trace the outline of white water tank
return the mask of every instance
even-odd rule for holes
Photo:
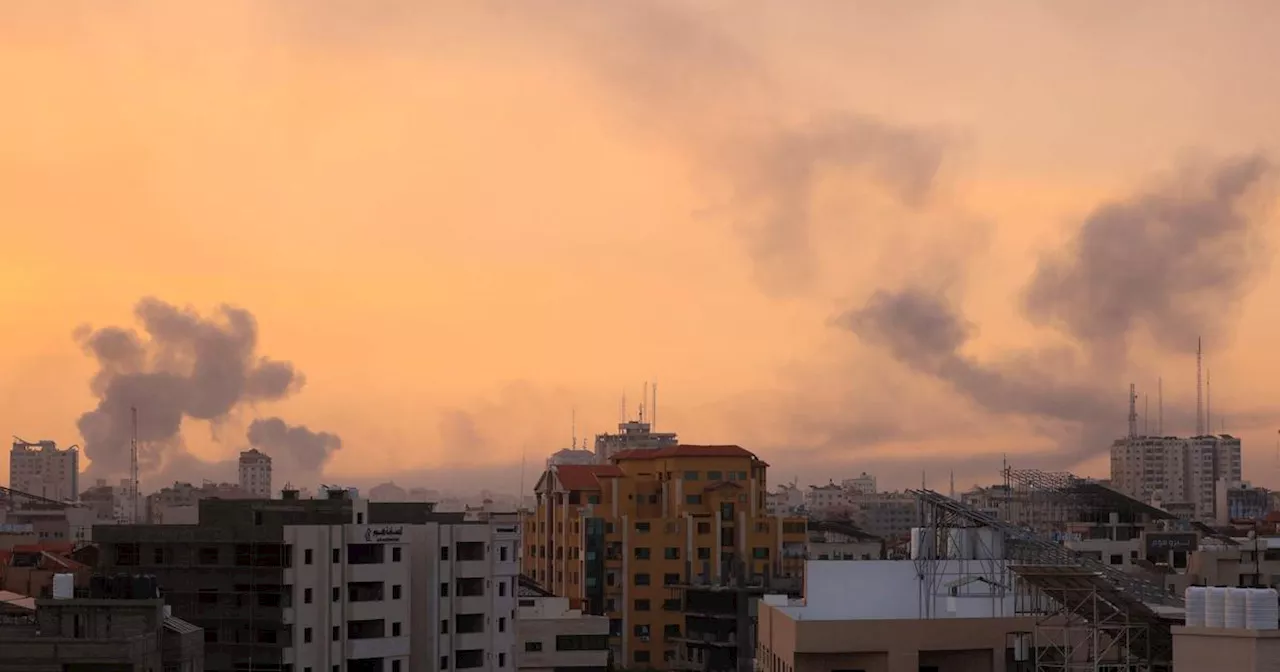
[[[1225,607],[1224,627],[1228,629],[1244,629],[1246,621],[1246,601],[1249,590],[1245,588],[1228,588]]]
[[[1185,625],[1189,627],[1204,627],[1206,619],[1206,608],[1207,588],[1199,586],[1190,586],[1184,591],[1185,605]]]
[[[1273,630],[1280,629],[1280,594],[1274,588],[1250,590],[1246,598],[1246,619],[1245,628],[1252,630]]]
[[[52,591],[52,595],[53,599],[72,599],[74,596],[74,575],[67,573],[53,574]]]
[[[917,528],[911,528],[911,545],[910,554],[912,560],[923,559],[931,559],[936,558],[935,538],[932,532],[933,528]]]
[[[1206,591],[1205,627],[1214,628],[1221,628],[1225,627],[1225,621],[1227,589],[1223,587],[1208,587]]]

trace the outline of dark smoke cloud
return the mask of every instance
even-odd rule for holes
[[[1270,166],[1262,156],[1252,156],[1224,162],[1200,173],[1199,182],[1182,181],[1121,202],[1104,204],[1085,220],[1068,255],[1045,258],[1028,287],[1026,309],[1030,317],[1056,325],[1089,355],[1088,362],[1078,363],[1071,352],[1045,349],[1020,354],[1014,361],[982,363],[962,353],[974,329],[941,293],[914,287],[898,291],[877,291],[864,306],[841,315],[836,322],[916,371],[944,381],[988,412],[1053,419],[1079,427],[1081,434],[1065,441],[1070,448],[1082,445],[1088,453],[1103,449],[1123,430],[1123,384],[1129,342],[1139,328],[1146,328],[1159,345],[1184,352],[1193,345],[1194,334],[1224,330],[1229,312],[1221,309],[1237,302],[1257,266],[1247,253],[1260,218],[1247,207]]]
[[[1066,254],[1047,257],[1040,263],[1025,295],[1026,314],[1035,321],[1062,329],[1104,363],[1122,362],[1129,339],[1139,327],[1170,350],[1186,351],[1199,335],[1216,336],[1258,268],[1258,258],[1254,253],[1256,218],[1242,206],[1271,170],[1269,161],[1259,154],[1229,160],[1200,175],[1185,175],[1175,183],[1128,200],[1101,206],[1085,221]]]
[[[134,310],[142,331],[117,327],[79,328],[75,336],[86,352],[95,358],[99,367],[89,386],[98,400],[97,408],[80,416],[78,425],[93,476],[116,477],[128,475],[132,432],[131,408],[138,409],[139,471],[161,484],[174,479],[198,480],[227,472],[224,464],[205,462],[187,452],[182,439],[182,425],[187,418],[218,423],[237,410],[259,402],[280,400],[301,389],[306,380],[289,362],[270,359],[257,354],[257,322],[247,310],[222,305],[211,317],[145,297]],[[255,422],[250,429],[250,441],[271,441],[290,457],[304,457],[301,463],[321,465],[340,442],[335,436],[289,427],[277,419]]]
[[[343,446],[339,436],[326,432],[315,432],[304,426],[291,426],[279,418],[254,419],[247,432],[247,438],[250,445],[273,457],[273,471],[278,462],[293,472],[317,475],[333,453]]]

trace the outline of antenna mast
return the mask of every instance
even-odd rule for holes
[[[1129,423],[1128,434],[1129,438],[1135,438],[1137,435],[1137,424],[1136,401],[1137,396],[1135,390],[1135,385],[1131,382],[1129,394],[1129,408],[1128,425]]]
[[[1205,376],[1205,395],[1206,417],[1206,433],[1212,434],[1211,397],[1211,370],[1206,369]]]
[[[651,391],[652,399],[650,410],[650,432],[656,432],[657,429],[656,424],[656,414],[657,404],[656,400],[657,396],[657,382],[653,382]]]
[[[647,381],[643,383],[642,390],[642,399],[639,405],[639,422],[643,423],[645,420],[645,408],[649,392],[648,387],[648,383]]]
[[[1196,376],[1197,376],[1196,383],[1197,405],[1196,410],[1196,436],[1200,436],[1204,434],[1204,421],[1202,391],[1202,343],[1199,337],[1197,343]]]
[[[1145,392],[1143,396],[1144,401],[1143,424],[1143,436],[1149,436],[1149,395]]]
[[[1158,411],[1157,432],[1160,436],[1164,436],[1163,429],[1163,413],[1162,390],[1162,376],[1158,380]]]
[[[576,423],[576,407],[573,407],[571,411],[571,449],[577,450]]]
[[[139,485],[138,444],[138,417],[136,407],[131,407],[132,436],[131,441],[131,497],[133,501],[133,509],[131,518],[131,522],[135,524],[139,523]]]

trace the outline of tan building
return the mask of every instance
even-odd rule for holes
[[[1173,636],[1173,672],[1272,672],[1280,659],[1280,630],[1256,630],[1174,626],[1172,630]]]
[[[568,597],[587,613],[608,615],[616,664],[658,667],[675,656],[676,641],[683,622],[677,588],[694,580],[718,584],[737,577],[789,577],[798,580],[803,571],[806,536],[805,520],[768,516],[765,505],[767,464],[742,447],[684,445],[616,452],[608,465],[552,465],[536,485],[537,508],[525,523],[525,549],[522,572],[557,595]]]
[[[1033,631],[1035,618],[1016,615],[1011,593],[994,594],[989,584],[974,582],[962,584],[953,596],[934,596],[942,608],[931,618],[922,618],[921,586],[912,561],[864,561],[856,562],[810,562],[806,569],[805,599],[798,603],[770,596],[758,606],[756,665],[765,672],[830,672],[834,670],[860,670],[866,672],[919,672],[926,670],[953,672],[1004,672],[1012,669],[1014,634]]]
[[[569,598],[556,596],[525,577],[520,578],[517,595],[516,637],[517,641],[515,660],[517,669],[533,672],[569,671],[574,672],[603,672],[608,668],[609,656],[608,644],[609,620],[604,616],[585,615],[580,609],[570,609]]]

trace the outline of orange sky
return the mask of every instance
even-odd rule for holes
[[[1102,452],[1046,435],[1040,418],[992,411],[833,324],[876,292],[923,284],[944,290],[976,330],[964,353],[986,363],[1073,339],[1027,320],[1019,299],[1043,254],[1061,250],[1089,214],[1107,201],[1127,199],[1186,161],[1280,149],[1280,44],[1272,38],[1280,7],[1265,1],[1233,3],[1231,13],[1200,3],[874,2],[580,2],[432,3],[393,1],[109,3],[14,0],[0,5],[0,245],[0,427],[25,438],[80,443],[76,419],[97,404],[88,384],[95,367],[71,336],[79,325],[135,327],[131,308],[146,295],[207,313],[223,302],[246,308],[259,320],[259,354],[290,361],[307,376],[304,389],[282,401],[239,406],[214,435],[202,421],[183,423],[186,445],[209,460],[235,454],[250,419],[270,415],[341,435],[344,445],[324,471],[332,477],[512,489],[523,449],[533,463],[569,442],[571,409],[576,406],[580,436],[611,428],[623,388],[636,400],[642,380],[660,380],[660,425],[691,442],[740,443],[765,455],[778,478],[823,479],[877,469],[895,487],[954,467],[964,483],[994,480],[1002,451],[1022,467],[1050,465],[1103,476]],[[1209,354],[1215,411],[1245,415],[1246,478],[1278,487],[1275,331],[1280,280],[1263,263],[1223,305]],[[900,143],[833,158],[824,135],[807,144],[795,138],[831,119],[849,119],[937,150],[941,163],[926,199],[909,203],[882,183],[906,151]],[[1163,374],[1166,405],[1194,403],[1193,342],[1180,354],[1138,333],[1121,370],[1108,369],[1116,436],[1125,430],[1125,383],[1150,392]],[[1262,213],[1247,250],[1269,261],[1276,218]],[[480,435],[462,445],[445,427],[454,412],[470,413]]]

